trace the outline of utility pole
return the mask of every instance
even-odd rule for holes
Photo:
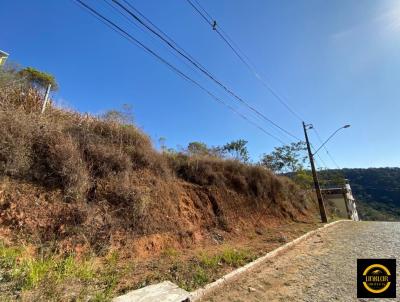
[[[51,88],[51,84],[48,84],[48,86],[46,90],[43,103],[41,113],[43,114],[46,108],[47,103],[48,101],[49,95]]]
[[[9,54],[5,52],[0,50],[0,69],[5,63],[5,62],[7,59],[9,55]]]
[[[314,185],[316,192],[320,212],[321,220],[324,223],[328,222],[326,212],[322,195],[317,175],[314,162],[313,153],[312,153],[308,137],[307,130],[307,126],[303,121],[303,126],[308,153],[312,172],[314,183]]]

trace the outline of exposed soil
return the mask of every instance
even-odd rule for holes
[[[38,185],[4,179],[0,191],[0,241],[10,246],[22,246],[29,247],[31,256],[36,258],[40,255],[67,255],[72,254],[85,260],[88,256],[106,274],[103,263],[112,255],[117,255],[117,259],[112,265],[112,275],[118,273],[118,279],[113,286],[109,297],[164,280],[171,280],[187,290],[193,290],[220,277],[239,266],[243,265],[312,229],[318,227],[317,219],[311,214],[307,215],[298,211],[295,220],[284,211],[280,213],[271,212],[266,206],[251,207],[245,204],[246,200],[232,191],[219,191],[181,182],[170,184],[175,191],[171,194],[182,193],[175,197],[178,205],[174,211],[165,207],[154,211],[150,224],[152,232],[144,232],[132,233],[132,228],[125,228],[119,213],[125,209],[113,208],[105,202],[95,203],[59,202],[63,194],[62,190],[43,190]],[[62,287],[57,288],[57,298],[49,298],[48,289],[44,290],[41,286],[22,292],[22,300],[39,299],[44,300],[69,301],[82,294],[83,288],[90,293],[101,291],[101,282],[97,280],[87,284],[75,281],[71,298],[65,295],[66,289]],[[213,264],[206,264],[227,251],[235,257],[239,255],[240,259],[228,263],[220,260]],[[10,291],[4,291],[5,297],[14,297],[15,289],[10,285]],[[231,204],[227,205],[227,199]]]
[[[151,257],[139,263],[136,263],[135,268],[124,277],[124,281],[120,284],[122,292],[126,291],[130,288],[135,288],[165,280],[173,281],[188,290],[193,290],[208,283],[214,281],[230,271],[251,261],[302,235],[307,232],[320,226],[320,224],[308,222],[304,223],[283,223],[276,220],[268,226],[261,227],[256,230],[233,233],[222,231],[209,234],[201,243],[194,247],[177,250],[167,248],[157,257]],[[201,259],[204,256],[211,258],[219,255],[227,249],[245,252],[245,260],[241,263],[235,263],[230,265],[226,263],[218,263],[215,267],[211,267],[207,272],[207,278],[206,282],[199,283],[193,282],[194,275],[193,268],[202,267]]]
[[[246,238],[248,234],[254,234],[273,227],[295,221],[312,222],[314,218],[308,213],[296,208],[289,203],[285,208],[269,208],[273,205],[253,205],[244,197],[232,191],[213,188],[205,188],[200,186],[177,181],[167,186],[163,183],[156,185],[137,184],[136,191],[143,186],[148,195],[141,194],[141,199],[149,199],[145,214],[140,217],[143,219],[129,220],[129,209],[122,204],[116,206],[106,201],[95,202],[62,202],[63,193],[60,189],[45,190],[34,184],[4,178],[0,185],[0,233],[3,241],[36,244],[43,250],[49,249],[58,253],[94,253],[100,256],[116,249],[122,256],[133,257],[141,259],[157,256],[166,248],[182,249],[193,248],[215,241],[223,241],[238,238]],[[221,234],[223,239],[213,238],[214,234]],[[170,200],[174,200],[176,204],[171,204]],[[280,234],[276,230],[274,235]],[[159,197],[154,197],[154,193]]]
[[[94,293],[104,300],[117,293],[164,279],[171,279],[187,289],[192,289],[207,283],[223,273],[240,265],[315,226],[316,204],[308,193],[287,178],[275,175],[264,167],[210,154],[202,155],[185,152],[159,152],[153,148],[150,138],[134,125],[123,121],[85,115],[51,106],[41,115],[41,94],[33,88],[20,86],[0,90],[0,269],[7,278],[0,278],[0,282],[6,282],[11,289],[5,292],[12,298],[21,297],[26,300],[83,300]],[[71,272],[80,267],[76,261],[88,262],[94,267],[75,275]],[[74,284],[74,290],[66,290],[67,283]]]

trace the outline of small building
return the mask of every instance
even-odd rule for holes
[[[356,203],[348,180],[346,180],[346,184],[342,187],[330,188],[326,189],[322,189],[322,193],[326,203],[334,212],[333,214],[338,217],[350,219],[355,221],[359,221],[358,213],[356,207]]]
[[[0,50],[0,68],[5,63],[9,55],[9,54],[5,52]]]

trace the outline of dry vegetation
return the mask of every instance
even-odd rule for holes
[[[80,281],[74,299],[84,296],[90,286],[83,286],[96,272],[96,263],[87,262],[86,257],[102,257],[103,275],[93,287],[98,291],[91,299],[107,299],[116,288],[115,272],[107,261],[116,250],[121,259],[146,259],[166,251],[190,248],[213,239],[214,232],[237,235],[267,226],[272,221],[308,221],[314,210],[314,205],[300,189],[286,178],[278,177],[263,168],[234,161],[207,157],[190,157],[184,154],[162,154],[153,148],[150,139],[135,126],[103,119],[49,106],[44,115],[40,114],[41,96],[35,89],[1,88],[0,94],[0,238],[3,243],[0,249],[0,271],[7,282],[9,297],[27,299],[41,286],[53,279],[60,293],[66,292],[62,280]],[[240,257],[240,262],[253,257],[244,254],[232,255],[226,253],[203,265],[203,269],[221,261],[235,266],[238,262],[228,257]],[[74,300],[69,297],[41,291],[41,299]],[[82,265],[83,270],[72,273],[73,267]],[[195,287],[205,282],[195,282]],[[135,286],[129,283],[126,288]]]

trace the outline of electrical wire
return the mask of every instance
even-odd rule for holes
[[[189,4],[217,33],[220,37],[229,47],[242,62],[246,66],[248,70],[252,72],[255,76],[275,97],[281,104],[285,106],[287,110],[291,112],[296,118],[302,121],[303,119],[295,110],[291,108],[287,102],[277,93],[273,87],[260,76],[255,67],[251,62],[249,58],[240,48],[228,34],[223,30],[221,26],[218,26],[215,20],[202,6],[197,0],[193,0],[197,5],[197,6],[190,0],[186,0]],[[316,154],[319,160],[319,161],[315,159],[317,165],[320,169],[329,170],[328,166],[319,154]],[[340,170],[339,166],[330,153],[325,145],[324,148],[329,157],[336,167]],[[313,128],[317,135],[320,142],[322,143],[321,139],[316,129],[313,126]],[[311,146],[315,152],[315,148],[311,144]],[[322,165],[318,162],[320,161]]]
[[[261,76],[254,65],[249,58],[238,46],[222,27],[218,25],[214,18],[202,7],[198,1],[194,0],[198,7],[195,6],[191,0],[186,0],[190,5],[212,28],[219,36],[228,46],[235,54],[239,59],[246,67],[260,82],[290,113],[300,121],[304,120],[288,103],[272,86],[272,85]],[[199,10],[202,9],[203,13]]]
[[[136,14],[132,11],[132,7],[136,11],[138,10],[133,7],[130,3],[129,8],[124,5],[116,0],[112,0],[112,2],[122,9],[143,26],[156,36],[166,43],[169,47],[175,51],[189,62],[215,83],[218,85],[238,101],[249,109],[255,113],[260,117],[271,124],[278,129],[296,140],[301,140],[290,132],[266,116],[233,91],[232,89],[228,87],[224,84],[218,79],[209,71],[197,61],[192,58],[187,52],[176,47],[177,43],[170,38],[159,32],[144,21]],[[124,1],[126,3],[130,2]]]
[[[340,170],[341,169],[340,167],[335,160],[331,154],[328,150],[326,146],[324,145],[323,147],[326,152],[328,156],[332,162],[336,167],[336,168]],[[314,125],[313,129],[317,137],[317,138],[322,145],[323,143],[323,142],[320,135],[319,134],[317,130]]]
[[[249,119],[244,115],[228,104],[223,101],[203,86],[194,80],[174,66],[152,50],[147,46],[138,40],[125,30],[109,19],[101,14],[93,8],[87,4],[80,0],[73,0],[80,7],[85,9],[89,12],[104,24],[113,30],[121,35],[126,39],[137,46],[142,49],[156,58],[165,65],[178,75],[187,81],[193,84],[202,90],[206,93],[216,101],[226,106],[235,113],[255,126],[264,133],[280,142],[280,143],[285,144],[281,139],[270,133],[253,121]]]

